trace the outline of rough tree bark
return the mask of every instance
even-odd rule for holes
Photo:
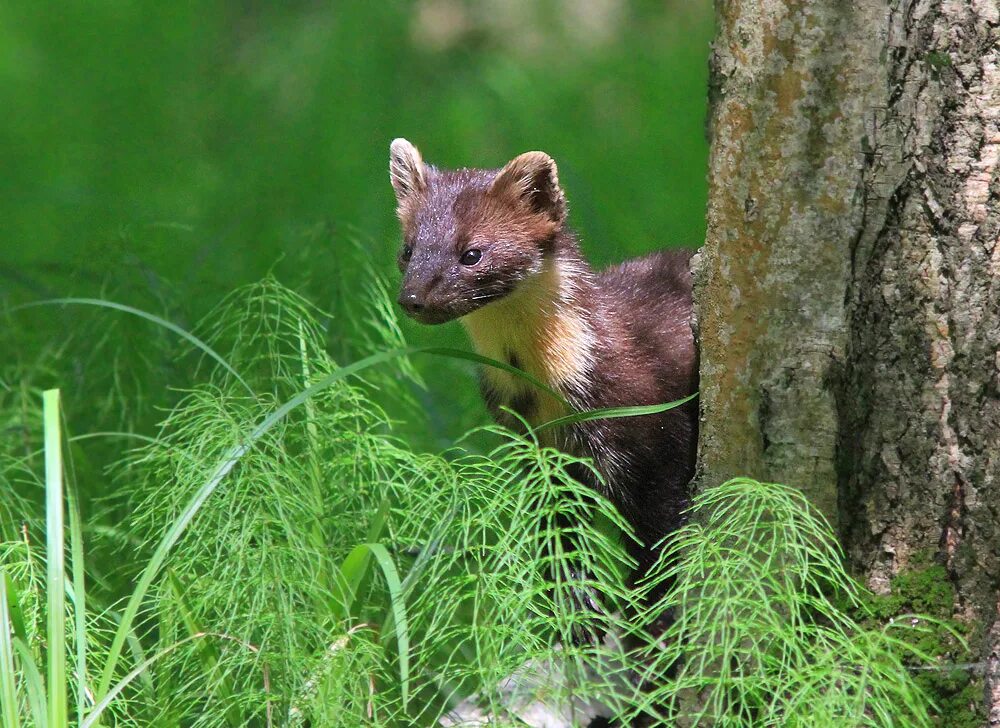
[[[709,224],[706,244],[697,266],[697,312],[702,351],[700,484],[712,484],[737,474],[799,485],[838,525],[853,566],[878,593],[919,554],[931,553],[946,567],[955,591],[955,615],[979,626],[976,637],[985,670],[984,703],[990,726],[1000,723],[1000,240],[1000,2],[990,0],[717,0],[718,30],[713,52]]]

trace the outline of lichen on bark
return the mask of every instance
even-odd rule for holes
[[[869,37],[877,11],[834,0],[823,2],[752,1],[719,4],[719,31],[714,45],[708,234],[697,275],[698,322],[702,348],[701,399],[707,416],[700,443],[703,482],[712,483],[743,474],[801,486],[830,519],[836,519],[836,402],[828,382],[843,359],[845,342],[845,288],[850,274],[850,242],[863,222],[864,208],[859,192],[863,156],[859,142],[878,84],[878,46]]]

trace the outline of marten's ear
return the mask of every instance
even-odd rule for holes
[[[562,223],[566,216],[566,203],[564,194],[559,184],[556,164],[550,156],[540,151],[532,151],[519,155],[504,166],[491,185],[490,193],[497,196],[504,196],[522,201],[534,212],[544,214],[556,223]]]
[[[417,148],[407,140],[402,138],[396,138],[390,144],[390,178],[398,202],[401,206],[407,198],[425,189],[426,185],[426,177],[425,166]]]

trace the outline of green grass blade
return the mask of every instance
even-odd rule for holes
[[[251,395],[255,394],[251,387],[228,362],[205,342],[184,329],[161,317],[127,305],[100,299],[70,297],[43,300],[14,307],[11,311],[49,305],[88,305],[102,307],[131,314],[159,325],[176,334],[212,358],[246,388]],[[503,370],[530,383],[551,395],[564,405],[568,404],[560,394],[529,374],[506,363],[485,357],[470,351],[441,347],[409,347],[385,352],[389,359],[418,353],[426,353],[458,359],[463,359]]]
[[[27,641],[27,633],[23,611],[20,606],[17,587],[9,575],[4,574],[4,579],[7,592],[8,613],[13,636]]]
[[[336,573],[329,557],[322,525],[322,518],[324,499],[322,470],[319,460],[319,439],[315,403],[310,399],[305,402],[306,416],[305,414],[308,443],[307,451],[310,468],[310,476],[307,481],[311,495],[311,507],[313,514],[309,528],[310,539],[316,552],[316,580],[333,591],[336,587]],[[298,342],[303,386],[308,386],[312,377],[304,323],[298,320]]]
[[[7,585],[6,574],[0,569],[0,718],[3,728],[19,728],[20,724],[15,681],[13,657],[13,630],[8,606]]]
[[[687,397],[667,403],[654,405],[605,408],[573,413],[544,423],[535,428],[536,431],[582,422],[601,419],[608,419],[656,414],[662,413],[680,406],[690,401],[699,395],[695,392]]]
[[[391,613],[383,625],[383,632],[394,626],[399,656],[400,679],[402,703],[404,711],[408,707],[409,693],[409,637],[407,616],[401,581],[394,563],[386,548],[380,543],[370,543],[362,545],[369,550],[378,563],[382,571],[388,587],[391,605]]]
[[[146,659],[146,654],[140,640],[132,630],[127,633],[126,641],[133,660],[133,664],[138,664],[142,662]],[[150,676],[146,673],[141,673],[140,678],[144,687],[151,696],[155,693],[155,687]],[[122,617],[121,613],[112,609],[105,609],[103,613],[116,624],[120,625]]]
[[[371,559],[371,554],[364,544],[360,544],[351,550],[343,560],[340,567],[340,576],[338,592],[339,602],[334,605],[334,609],[338,618],[343,619],[348,619],[357,593],[358,587],[369,568]]]
[[[96,432],[85,433],[67,438],[68,442],[79,442],[91,439],[108,437],[111,438],[136,439],[151,444],[157,444],[161,442],[156,438],[132,432],[116,431],[94,431]]]
[[[18,660],[23,678],[23,682],[28,699],[29,709],[33,720],[31,724],[40,728],[46,728],[48,724],[46,711],[47,699],[45,685],[31,650],[23,639],[16,637],[13,641],[13,645],[18,656]]]
[[[48,723],[53,726],[63,726],[67,724],[67,693],[65,639],[65,595],[64,578],[65,572],[63,494],[63,469],[60,421],[60,405],[59,390],[54,389],[43,392],[43,410],[45,457],[46,503],[46,537],[47,647],[47,663]]]
[[[339,602],[334,605],[337,616],[342,619],[346,619],[350,617],[354,601],[361,585],[369,571],[371,552],[364,543],[353,549],[342,561],[339,572]],[[390,506],[388,499],[384,498],[369,527],[366,542],[373,543],[379,539],[387,521]]]
[[[50,305],[89,305],[107,308],[131,314],[157,324],[178,335],[206,354],[218,363],[248,390],[251,395],[255,394],[253,390],[232,366],[206,343],[189,332],[170,322],[160,317],[130,306],[100,299],[82,298],[56,298],[24,304],[14,307],[12,311],[29,308]]]
[[[485,357],[470,351],[443,347],[411,347],[411,353],[424,353],[451,358],[467,360],[504,371],[528,382],[540,390],[544,391],[566,407],[570,406],[562,395],[539,380],[522,370],[512,366],[508,363]]]
[[[69,520],[72,583],[71,597],[73,602],[74,624],[75,669],[77,677],[76,711],[78,724],[82,719],[86,703],[87,671],[86,595],[86,589],[84,569],[84,556],[81,514],[74,484],[71,478],[66,485],[66,491]]]

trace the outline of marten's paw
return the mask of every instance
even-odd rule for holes
[[[570,593],[574,612],[571,633],[572,642],[575,647],[594,646],[600,645],[608,628],[608,612],[601,603],[598,592],[593,587],[587,586],[588,578],[584,571],[571,568],[569,574],[574,586],[570,587]]]

